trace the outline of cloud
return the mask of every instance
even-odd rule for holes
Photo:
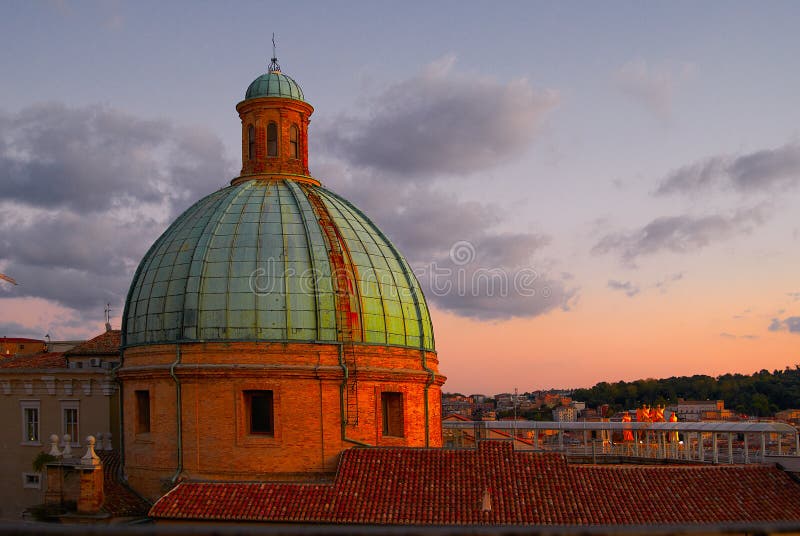
[[[546,267],[553,263],[544,259],[542,250],[552,241],[549,236],[531,231],[504,232],[497,229],[504,220],[503,209],[492,205],[459,199],[455,194],[430,184],[409,184],[399,187],[392,177],[360,170],[354,171],[334,164],[328,171],[342,179],[334,189],[365,212],[392,241],[412,265],[429,302],[440,308],[462,316],[485,320],[495,320],[516,317],[533,317],[555,310],[567,310],[577,302],[579,289],[565,277],[550,276]],[[460,250],[466,253],[468,262],[463,262],[456,256]]]
[[[165,121],[144,120],[106,107],[69,108],[57,103],[29,107],[13,115],[0,115],[0,266],[20,284],[0,289],[4,298],[41,298],[75,311],[74,321],[87,324],[102,317],[106,302],[120,312],[134,271],[147,248],[174,217],[199,198],[215,190],[232,175],[221,141],[214,135],[201,130],[184,128]]]
[[[791,301],[796,301],[800,300],[800,292],[790,292],[786,294],[793,300]]]
[[[783,319],[773,318],[767,330],[774,332],[781,331],[787,331],[790,333],[800,334],[800,316],[791,316]]]
[[[119,207],[136,207],[143,203],[169,203],[175,211],[181,211],[190,202],[224,184],[231,171],[221,141],[214,135],[201,130],[180,128],[164,120],[143,120],[112,108],[100,107],[69,108],[56,102],[29,107],[13,115],[0,116],[0,198],[36,207],[67,209],[79,213],[102,212]]]
[[[674,273],[667,276],[663,279],[656,282],[654,287],[658,289],[662,292],[660,293],[665,293],[671,285],[675,282],[682,280],[684,276],[684,272],[677,272],[679,273]]]
[[[761,150],[740,155],[719,155],[710,157],[679,168],[669,174],[660,181],[656,193],[660,195],[677,193],[690,194],[716,187],[727,187],[743,193],[758,191],[776,191],[797,186],[800,181],[800,144],[790,143],[777,148]]]
[[[755,340],[759,339],[759,336],[750,334],[740,335],[736,335],[726,332],[720,333],[720,337],[732,340],[738,339],[751,340]]]
[[[43,340],[46,332],[36,326],[36,327],[25,326],[16,322],[0,322],[0,338],[5,337],[16,337],[40,339]]]
[[[449,56],[427,66],[419,74],[391,85],[367,102],[365,116],[344,116],[322,126],[318,134],[327,151],[338,155],[352,165],[398,174],[398,179],[409,181],[424,175],[440,175],[467,174],[493,167],[524,152],[530,145],[545,115],[558,104],[558,95],[552,91],[536,91],[526,79],[502,83],[486,76],[455,72],[455,57]]]
[[[133,223],[111,211],[81,215],[62,210],[37,217],[32,224],[15,223],[0,225],[0,257],[4,257],[7,271],[14,274],[19,284],[8,291],[8,296],[44,298],[77,310],[92,313],[93,318],[100,315],[106,302],[121,307],[132,274],[149,245],[164,228],[164,224],[143,216]]]
[[[535,317],[557,309],[568,311],[578,300],[578,288],[568,286],[564,280],[549,275],[534,259],[549,239],[535,233],[505,233],[465,227],[456,237],[471,237],[453,241],[453,237],[441,237],[442,244],[449,244],[447,255],[439,255],[427,261],[418,258],[413,264],[428,299],[441,308],[462,316],[484,320],[499,320],[517,317]],[[410,250],[412,258],[416,257],[414,250]]]
[[[593,246],[592,253],[596,255],[612,253],[618,254],[623,262],[633,266],[639,257],[655,254],[664,251],[676,253],[685,253],[700,249],[714,242],[724,240],[736,235],[746,233],[766,220],[766,208],[762,205],[747,209],[740,209],[730,214],[724,215],[693,216],[685,215],[656,218],[641,228],[626,232],[618,232],[606,234]]]
[[[642,60],[628,61],[617,72],[615,77],[616,85],[621,92],[642,104],[645,108],[662,120],[667,120],[671,116],[673,99],[676,90],[679,85],[690,77],[694,69],[692,65],[687,63],[654,65]]]
[[[557,263],[542,252],[552,239],[546,234],[530,230],[503,231],[507,211],[488,202],[464,200],[456,189],[440,184],[448,176],[462,176],[496,167],[523,153],[529,147],[547,113],[558,104],[558,95],[552,91],[535,91],[526,79],[503,84],[486,76],[456,72],[454,57],[446,57],[425,67],[419,74],[393,84],[367,99],[364,115],[339,117],[334,121],[317,123],[317,135],[321,141],[314,168],[318,177],[335,179],[334,189],[359,207],[391,238],[413,267],[431,304],[461,316],[487,320],[537,316],[555,310],[567,310],[578,301],[579,288],[566,277],[548,275]],[[458,246],[469,250],[469,262],[463,263],[452,255]]]
[[[633,297],[640,293],[640,288],[636,285],[628,281],[609,280],[607,285],[610,289],[623,292],[629,297]]]

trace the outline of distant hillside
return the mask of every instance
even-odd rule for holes
[[[665,404],[676,402],[678,398],[698,400],[725,400],[725,407],[751,416],[769,416],[782,409],[796,408],[800,407],[800,364],[795,367],[772,371],[762,370],[751,375],[735,374],[727,374],[716,377],[702,375],[640,380],[614,383],[602,382],[589,389],[576,389],[572,395],[575,400],[585,401],[592,408],[607,403],[618,409],[637,407],[641,404]]]

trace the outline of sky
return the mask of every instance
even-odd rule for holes
[[[134,2],[62,1],[0,2],[0,271],[20,284],[0,283],[0,335],[84,339],[103,330],[105,304],[111,303],[112,325],[118,327],[131,277],[147,248],[185,208],[234,179],[240,167],[240,122],[234,109],[251,81],[267,70],[275,32],[280,67],[300,84],[314,110],[310,130],[310,170],[324,185],[351,200],[382,228],[414,267],[430,304],[445,392],[483,393],[589,386],[601,381],[780,369],[800,363],[800,216],[800,71],[796,67],[800,5],[795,2],[447,2]]]

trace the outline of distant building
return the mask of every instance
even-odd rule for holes
[[[465,417],[471,417],[474,411],[474,405],[470,397],[466,397],[462,395],[444,394],[442,396],[442,415],[454,414],[461,415]]]
[[[42,340],[28,338],[6,337],[0,338],[0,358],[6,358],[17,355],[30,355],[45,351],[46,347],[46,342]]]
[[[701,416],[701,420],[706,421],[722,421],[739,420],[739,415],[732,410],[723,408],[721,409],[707,410],[702,412]]]
[[[578,411],[575,407],[569,406],[559,406],[554,408],[552,412],[553,416],[553,420],[557,422],[573,422],[577,421]]]
[[[701,421],[705,412],[717,412],[725,409],[723,400],[706,401],[686,400],[678,397],[678,403],[667,408],[670,411],[676,413],[679,421]]]
[[[776,412],[775,419],[781,421],[796,425],[796,424],[800,423],[800,409],[788,409]]]
[[[515,395],[508,393],[504,393],[500,394],[496,394],[494,397],[497,411],[509,410],[513,409],[515,401]]]

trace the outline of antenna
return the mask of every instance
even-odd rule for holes
[[[270,64],[268,70],[270,73],[276,72],[274,73],[280,73],[281,71],[280,65],[278,64],[276,50],[275,34],[273,32],[272,36],[273,52]]]
[[[516,446],[515,442],[517,435],[517,402],[518,390],[515,386],[514,391],[513,401],[514,417],[513,425],[514,431],[514,437],[512,441],[512,446]]]

